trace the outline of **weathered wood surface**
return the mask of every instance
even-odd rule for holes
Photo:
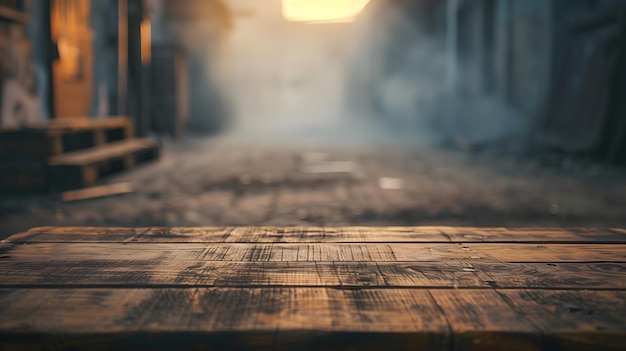
[[[459,350],[626,350],[626,231],[619,229],[524,229],[432,227],[350,228],[79,228],[45,227],[14,235],[0,244],[0,350],[220,349],[315,350],[324,349]]]
[[[156,261],[169,260],[179,262],[205,262],[209,261],[250,262],[438,262],[461,260],[481,262],[538,263],[565,262],[605,262],[626,263],[626,252],[623,245],[581,244],[572,245],[562,244],[515,244],[486,244],[396,243],[389,244],[373,243],[327,244],[322,243],[300,244],[284,243],[276,244],[226,243],[180,243],[176,244],[164,243],[34,243],[26,245],[14,245],[11,249],[15,261],[34,261],[54,259],[61,259],[68,262],[83,261],[96,257],[114,263],[121,260]]]
[[[525,264],[497,263],[493,264],[471,264],[460,262],[433,263],[425,262],[378,263],[374,262],[205,262],[164,262],[156,260],[140,261],[128,260],[115,262],[108,260],[90,260],[78,261],[50,260],[35,263],[27,262],[0,264],[3,274],[0,287],[17,287],[26,288],[42,286],[53,287],[87,287],[94,286],[113,287],[117,286],[138,287],[200,286],[207,287],[223,286],[238,287],[261,286],[280,287],[300,287],[425,288],[491,288],[514,289],[518,288],[563,289],[578,289],[584,286],[586,290],[626,289],[626,263],[570,263],[548,264],[543,263]]]
[[[364,243],[489,243],[597,243],[601,244],[626,243],[626,230],[614,228],[607,229],[589,228],[529,228],[517,229],[495,228],[445,227],[350,227],[342,228],[302,227],[214,227],[180,228],[153,227],[149,228],[130,228],[122,227],[112,228],[90,227],[41,227],[10,237],[11,242],[128,242],[199,243],[349,243],[353,242]]]

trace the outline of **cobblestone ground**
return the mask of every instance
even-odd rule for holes
[[[5,236],[34,226],[49,225],[147,226],[302,225],[306,226],[371,225],[461,225],[484,226],[626,226],[626,171],[561,159],[519,159],[404,146],[357,147],[353,146],[318,147],[244,142],[229,138],[195,139],[164,146],[164,155],[159,162],[107,179],[108,183],[131,182],[137,192],[128,195],[63,204],[55,194],[21,197],[3,196],[0,202],[0,235]]]

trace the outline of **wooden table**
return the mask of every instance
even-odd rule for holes
[[[0,350],[177,350],[220,349],[369,350],[626,350],[626,229],[527,229],[427,227],[353,228],[84,228],[46,227],[15,235],[0,243]]]

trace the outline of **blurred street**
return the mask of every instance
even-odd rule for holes
[[[626,37],[617,1],[510,1],[364,0],[311,2],[280,0],[186,0],[99,2],[80,1],[15,3],[9,8],[19,16],[6,19],[5,62],[30,63],[31,69],[16,64],[5,71],[5,96],[0,126],[0,237],[38,226],[229,226],[233,225],[320,226],[367,225],[569,226],[626,227],[626,106],[623,98],[626,87],[623,44]],[[62,201],[63,190],[89,191],[102,184],[119,184],[118,190],[132,188],[130,194],[73,202]],[[136,165],[160,156],[156,140],[164,141],[160,160],[135,170]],[[35,52],[12,50],[34,46]]]
[[[399,145],[365,146],[326,143],[324,147],[303,143],[298,146],[247,140],[224,136],[216,139],[194,139],[165,146],[163,159],[132,172],[108,179],[107,183],[131,182],[136,192],[128,195],[70,203],[60,202],[58,195],[4,196],[0,202],[1,237],[39,225],[132,226],[216,226],[249,225],[283,226],[398,225],[541,226],[579,226],[626,227],[626,179],[621,171],[565,158],[547,157],[528,160]]]

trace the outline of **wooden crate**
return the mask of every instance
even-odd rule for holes
[[[91,119],[83,118],[57,120],[47,123],[26,126],[18,129],[0,130],[0,154],[25,155],[31,155],[45,157],[90,148],[107,143],[134,137],[133,122],[129,117],[112,117],[110,118]]]
[[[130,168],[135,164],[158,157],[158,147],[154,141],[134,139],[134,128],[132,120],[127,117],[110,117],[96,119],[80,118],[56,120],[51,122],[26,126],[18,129],[0,130],[0,192],[37,192],[49,189],[69,189],[88,185],[93,183],[105,175]],[[102,159],[110,156],[110,160]]]
[[[159,145],[155,140],[147,139],[131,139],[109,144],[86,150],[63,154],[50,157],[48,161],[51,185],[54,190],[61,190],[74,189],[92,185],[108,175],[128,170],[140,164],[157,159],[159,155]]]

